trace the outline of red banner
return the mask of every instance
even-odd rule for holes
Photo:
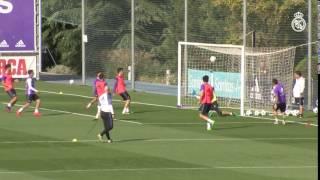
[[[4,74],[4,69],[6,64],[11,64],[12,68],[13,77],[16,78],[26,78],[28,77],[27,72],[29,70],[34,70],[34,72],[38,72],[35,70],[37,69],[36,56],[1,56],[0,59],[0,77],[2,77],[3,72]]]

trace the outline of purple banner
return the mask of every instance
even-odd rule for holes
[[[31,52],[35,51],[35,4],[34,0],[0,0],[0,52]]]

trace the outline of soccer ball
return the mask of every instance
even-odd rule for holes
[[[299,111],[297,110],[292,110],[291,113],[293,116],[297,116],[299,113]]]
[[[252,111],[251,110],[247,110],[246,112],[246,116],[248,116],[252,115]]]
[[[257,109],[254,113],[255,116],[259,116],[260,114],[260,113]]]
[[[313,112],[317,114],[318,112],[318,108],[316,106],[313,110]]]
[[[216,58],[215,56],[211,56],[210,58],[210,62],[213,62],[211,63],[215,62]]]
[[[285,115],[289,116],[292,115],[290,110],[286,110],[285,113]]]
[[[74,80],[72,79],[70,80],[69,81],[70,86],[71,85],[74,84]]]
[[[267,114],[265,110],[261,110],[261,114],[262,116],[266,116],[266,114]]]

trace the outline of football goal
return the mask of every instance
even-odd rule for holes
[[[271,99],[272,79],[276,78],[284,85],[288,103],[290,103],[290,98],[292,91],[293,74],[295,53],[295,47],[277,48],[273,47],[257,48],[249,48],[237,45],[221,44],[212,44],[188,42],[178,42],[178,93],[177,106],[183,108],[194,108],[198,106],[198,101],[197,96],[199,95],[200,87],[203,75],[208,75],[210,84],[213,85],[218,102],[221,107],[239,109],[241,115],[245,115],[245,110],[270,110],[272,104]]]

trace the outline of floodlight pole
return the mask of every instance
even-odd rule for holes
[[[134,90],[135,88],[135,48],[134,43],[135,43],[134,39],[135,33],[135,25],[134,27],[135,21],[135,12],[134,14],[135,8],[135,0],[131,0],[131,89]]]
[[[86,71],[85,73],[86,69],[85,54],[85,0],[82,0],[81,3],[81,20],[82,24],[81,22],[82,39],[82,84],[85,85],[86,83]]]
[[[312,43],[311,45],[312,39],[312,4],[311,0],[308,0],[308,65],[308,88],[307,101],[308,99],[307,109],[310,110],[312,109],[312,83],[312,66],[311,68],[312,60]]]

